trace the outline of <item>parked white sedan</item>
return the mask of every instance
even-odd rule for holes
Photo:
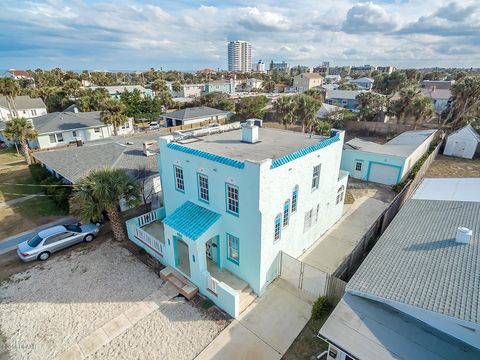
[[[48,259],[53,253],[70,246],[84,241],[89,242],[93,240],[98,233],[100,228],[99,225],[91,224],[64,225],[54,226],[54,227],[41,231],[31,239],[19,244],[17,250],[17,254],[20,259],[25,262],[31,261],[37,259],[44,261]]]

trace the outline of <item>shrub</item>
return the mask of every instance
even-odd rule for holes
[[[39,183],[47,178],[52,176],[50,172],[43,167],[42,165],[38,164],[33,164],[29,166],[29,170],[31,174],[32,177],[36,183]]]
[[[328,314],[332,307],[332,306],[328,300],[327,297],[323,296],[317,299],[314,303],[312,307],[311,315],[312,319],[317,320],[323,317]]]

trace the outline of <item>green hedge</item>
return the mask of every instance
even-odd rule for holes
[[[39,164],[34,164],[29,166],[30,174],[31,172],[32,177],[37,184],[42,185],[42,189],[44,193],[50,197],[55,203],[58,207],[67,212],[69,211],[69,199],[72,191],[71,187],[63,186],[53,186],[56,185],[65,185],[65,183],[51,174],[49,171]]]
[[[332,305],[325,296],[322,296],[317,299],[314,303],[312,307],[311,315],[312,319],[316,320],[320,319],[329,313],[332,307]]]

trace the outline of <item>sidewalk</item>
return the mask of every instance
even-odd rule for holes
[[[383,211],[388,207],[393,195],[381,189],[354,190],[355,202],[349,207],[341,219],[307,250],[304,254],[299,257],[300,260],[323,271],[331,274],[335,272],[342,262],[350,253]]]
[[[310,318],[311,312],[311,304],[302,297],[299,291],[293,289],[281,279],[279,278],[269,285],[264,295],[256,300],[236,319],[226,328],[198,355],[197,360],[218,359],[236,359],[240,360],[247,359],[279,359],[283,356]]]

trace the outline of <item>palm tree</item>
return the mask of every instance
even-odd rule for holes
[[[459,126],[464,116],[470,115],[476,111],[479,111],[480,107],[480,76],[465,76],[453,84],[451,88],[452,94],[450,109],[444,124],[449,123],[454,128]]]
[[[306,132],[306,126],[311,131],[317,117],[317,113],[321,106],[321,102],[309,95],[302,94],[297,97],[297,113],[301,120],[302,128],[302,132]]]
[[[416,129],[419,123],[427,118],[431,117],[435,114],[431,100],[427,97],[422,95],[416,98],[412,104],[410,113],[413,117],[414,121],[414,129]]]
[[[285,129],[289,129],[287,127],[295,122],[295,116],[297,108],[297,104],[295,100],[292,96],[281,96],[276,102],[274,106],[276,112],[276,116],[279,122],[284,125]]]
[[[24,118],[15,118],[5,123],[4,135],[10,140],[15,142],[15,147],[18,141],[21,146],[22,152],[28,165],[32,164],[31,163],[31,159],[29,154],[29,150],[27,141],[37,138],[38,134],[34,129],[31,122]],[[17,150],[18,153],[18,147]]]
[[[122,102],[113,99],[109,99],[102,104],[102,109],[100,117],[102,122],[106,124],[112,125],[114,133],[114,135],[118,135],[118,128],[127,122],[128,120],[127,116],[125,115],[126,107]]]
[[[113,169],[105,168],[101,169],[93,170],[76,185],[74,192],[70,200],[70,208],[73,215],[79,216],[83,222],[99,221],[105,211],[110,220],[113,233],[115,240],[120,241],[126,240],[126,236],[122,218],[119,209],[120,200],[124,200],[126,206],[133,207],[139,205],[141,201],[140,185],[130,177],[124,169]]]
[[[263,89],[268,92],[270,93],[271,92],[275,89],[275,82],[271,80],[268,80],[263,83]]]
[[[8,109],[12,118],[18,117],[18,114],[15,103],[15,97],[20,93],[20,89],[16,81],[12,78],[0,78],[0,94],[6,97]]]

